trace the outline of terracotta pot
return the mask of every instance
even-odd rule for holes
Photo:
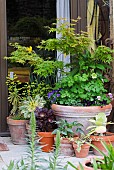
[[[70,138],[63,138],[62,136],[61,141],[60,150],[60,154],[66,156],[74,156],[74,150],[72,144],[72,142],[68,139]]]
[[[42,146],[42,151],[45,152],[49,152],[53,150],[54,142],[54,134],[53,136],[52,132],[38,132],[38,135],[41,139],[39,141]],[[43,146],[44,145],[46,146]]]
[[[86,144],[86,143],[81,146],[81,148],[80,152],[77,151],[77,147],[78,147],[76,143],[74,142],[73,141],[73,146],[75,153],[76,157],[80,158],[84,158],[88,156],[90,145]]]
[[[27,144],[26,135],[27,134],[26,127],[26,123],[30,122],[28,121],[30,120],[14,120],[9,117],[7,117],[7,124],[8,124],[11,136],[11,137],[13,144],[24,145],[22,144]]]
[[[82,163],[83,169],[84,170],[94,170],[94,168],[87,166],[90,162],[91,164],[91,158],[90,160],[86,160],[86,161]],[[78,166],[78,170],[83,170],[79,167],[81,166]],[[102,169],[97,169],[100,170]]]
[[[92,144],[95,145],[98,149],[102,151],[106,154],[107,154],[107,152],[103,146],[101,142],[102,141],[107,143],[108,144],[112,143],[113,146],[114,144],[114,133],[108,132],[106,132],[106,136],[99,136],[91,135],[90,137],[92,141]],[[101,155],[97,150],[93,148],[93,153],[96,155]]]
[[[83,124],[83,129],[85,133],[89,132],[86,130],[87,127],[91,125],[91,124],[88,120],[91,118],[95,117],[95,115],[99,114],[97,113],[103,112],[107,115],[106,116],[110,115],[110,113],[112,109],[112,105],[110,104],[102,107],[100,106],[84,106],[86,107],[80,106],[66,106],[62,105],[52,104],[52,108],[56,117],[57,120],[63,119],[68,121],[69,122],[77,121],[82,124]],[[75,128],[73,128],[74,133],[75,132]]]

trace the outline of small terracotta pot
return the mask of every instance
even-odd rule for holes
[[[41,139],[39,141],[42,146],[42,151],[45,152],[49,152],[53,150],[54,146],[54,134],[53,136],[52,132],[39,132],[37,133],[38,135]],[[46,146],[43,146],[44,145]]]
[[[19,144],[17,145],[27,144],[26,135],[27,134],[26,127],[26,123],[30,122],[28,121],[30,120],[16,120],[12,119],[9,117],[7,117],[7,124],[8,124],[11,136],[11,137],[13,144]]]
[[[106,143],[107,144],[113,143],[111,144],[114,145],[114,133],[108,132],[106,132],[106,136],[99,136],[91,135],[90,137],[92,141],[91,143],[95,146],[100,150],[106,154],[107,154],[107,152],[103,146],[101,142],[102,141]],[[99,156],[100,155],[101,155],[97,150],[93,148],[93,152],[94,154]]]
[[[77,147],[78,147],[76,143],[74,142],[73,141],[73,146],[75,153],[76,157],[80,158],[84,158],[88,156],[90,145],[85,143],[85,144],[82,145],[81,148],[80,152],[77,151]]]
[[[83,170],[93,170],[95,169],[86,165],[90,163],[91,163],[91,159],[87,160],[86,161],[82,163]],[[80,165],[78,166],[78,170],[81,170]],[[98,170],[100,170],[99,168]]]
[[[60,150],[60,154],[66,156],[74,156],[74,150],[72,144],[72,142],[68,139],[70,138],[63,138],[62,136],[61,141]]]

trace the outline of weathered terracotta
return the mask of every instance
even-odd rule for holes
[[[77,121],[82,124],[83,124],[83,129],[86,134],[87,132],[86,128],[89,126],[90,126],[90,122],[88,120],[91,118],[95,117],[95,115],[99,114],[97,113],[103,112],[107,115],[106,116],[110,115],[110,113],[112,109],[112,105],[110,104],[102,107],[100,106],[84,106],[86,107],[80,106],[66,106],[54,104],[51,105],[53,106],[51,106],[53,110],[57,120],[64,119],[65,121],[65,119],[69,122]],[[75,131],[75,127],[73,130]]]
[[[81,148],[80,152],[77,151],[77,147],[78,147],[76,143],[74,142],[73,141],[73,146],[75,153],[76,157],[80,158],[84,158],[88,156],[90,145],[85,143],[81,146]]]
[[[106,154],[107,154],[107,152],[103,146],[101,142],[102,141],[108,144],[112,143],[113,146],[114,144],[114,133],[106,132],[106,136],[99,136],[91,135],[90,137],[92,141],[92,144],[95,145],[98,149],[102,151]],[[97,150],[93,148],[93,153],[96,155],[101,155]]]
[[[20,145],[27,144],[26,135],[27,134],[26,127],[26,122],[27,124],[29,120],[16,120],[12,119],[9,117],[7,117],[7,124],[8,124],[11,136],[11,139],[14,145],[15,144]]]
[[[72,144],[72,142],[68,139],[70,138],[66,138],[62,137],[61,140],[60,150],[60,154],[66,156],[74,156],[74,150]]]
[[[42,151],[45,152],[51,152],[53,150],[54,146],[54,134],[53,136],[52,132],[39,132],[37,133],[38,135],[41,139],[39,141],[42,146]],[[44,145],[46,146],[43,146]]]
[[[87,164],[91,162],[91,159],[90,159],[88,160],[87,160],[82,163],[83,169],[84,170],[95,170],[91,167],[87,166]],[[78,166],[78,170],[83,170],[79,167],[81,166]],[[102,169],[97,169],[100,170]]]

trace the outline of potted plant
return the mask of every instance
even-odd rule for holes
[[[68,124],[67,120],[62,120],[61,118],[61,120],[56,122],[58,126],[59,127],[52,132],[54,134],[56,134],[58,130],[59,131],[60,131],[61,138],[60,141],[61,142],[60,147],[60,152],[62,155],[69,156],[73,156],[74,154],[74,150],[72,144],[72,138],[75,137],[73,138],[77,139],[79,134],[84,132],[81,130],[83,129],[81,129],[83,125],[79,123],[76,121],[69,123]],[[73,130],[74,127],[75,130]],[[74,132],[75,131],[75,134]],[[55,139],[56,141],[56,138]]]
[[[79,138],[75,139],[74,137],[73,140],[73,146],[75,153],[76,157],[80,158],[84,158],[87,157],[89,152],[91,140],[89,135],[87,134],[88,135],[82,134]]]
[[[53,113],[52,109],[45,108],[44,106],[46,103],[46,102],[43,97],[41,97],[38,95],[34,96],[36,97],[27,96],[29,97],[27,99],[23,101],[22,105],[20,107],[21,112],[24,116],[25,118],[29,117],[30,119],[31,113],[31,109],[33,106],[35,107],[34,112],[36,120],[36,131],[39,138],[40,138],[39,141],[42,146],[42,151],[47,152],[49,152],[53,150],[54,144],[54,135],[52,133],[53,130],[56,126],[54,122],[55,118],[54,114]],[[27,124],[27,128],[29,133],[31,133],[29,128],[29,124]]]
[[[110,103],[112,99],[112,96],[105,87],[105,83],[109,81],[107,77],[107,73],[106,71],[110,64],[113,58],[112,55],[113,51],[108,47],[102,45],[98,47],[93,52],[90,48],[91,42],[86,32],[76,33],[74,27],[78,20],[71,20],[71,24],[66,21],[62,22],[59,18],[57,21],[56,28],[50,28],[49,32],[55,32],[62,36],[58,39],[55,38],[42,41],[40,46],[37,46],[41,49],[48,50],[57,50],[62,53],[63,53],[66,58],[69,53],[72,57],[72,62],[64,65],[71,70],[68,72],[64,72],[60,78],[59,76],[58,82],[55,86],[54,90],[47,95],[52,103],[52,109],[53,109],[57,119],[65,119],[68,121],[72,121],[76,120],[84,125],[84,131],[88,127],[89,123],[88,119],[93,117],[100,112],[105,112],[107,116],[110,114],[112,107]]]
[[[53,110],[51,109],[49,109],[45,107],[42,108],[36,107],[35,112],[34,111],[36,120],[37,133],[40,138],[41,138],[40,140],[40,144],[45,145],[43,146],[42,147],[42,151],[47,152],[49,152],[53,150],[54,148],[54,134],[53,136],[52,131],[56,128],[55,119],[55,115],[53,114]]]
[[[26,95],[27,89],[27,84],[23,85],[22,84],[19,80],[18,80],[16,75],[11,76],[13,77],[7,77],[7,82],[6,82],[8,86],[8,98],[10,111],[10,115],[7,118],[7,123],[9,127],[10,132],[12,141],[15,144],[25,144],[27,143],[26,138],[26,123],[29,121],[27,117],[26,119],[23,114],[20,111],[19,107],[21,104]]]
[[[101,141],[105,141],[108,144],[112,143],[113,145],[114,143],[114,133],[108,132],[107,133],[106,126],[109,124],[114,124],[114,123],[108,122],[107,123],[107,118],[105,114],[106,113],[98,113],[100,114],[96,115],[94,119],[90,119],[89,121],[93,124],[86,129],[90,129],[92,130],[88,133],[91,134],[90,139],[91,137],[92,144],[98,148],[100,150],[105,153],[107,153]],[[95,155],[99,155],[99,152],[94,148],[93,147],[93,151]]]
[[[19,43],[13,43],[15,44],[10,44],[14,49],[10,56],[4,58],[11,61],[11,63],[18,64],[22,66],[23,64],[23,66],[27,65],[30,69],[31,74],[36,77],[34,82],[29,81],[27,84],[26,82],[22,83],[19,79],[19,77],[15,77],[13,74],[13,72],[10,72],[10,76],[7,81],[8,89],[8,94],[9,92],[8,99],[11,106],[11,112],[10,117],[7,118],[7,120],[8,126],[14,118],[17,125],[17,122],[21,122],[21,121],[17,119],[21,119],[23,122],[23,119],[25,119],[21,111],[21,114],[20,111],[20,107],[18,107],[22,104],[23,100],[26,100],[27,96],[35,97],[36,94],[40,94],[41,98],[42,96],[47,100],[48,100],[46,95],[48,92],[50,88],[51,91],[51,86],[48,84],[46,84],[46,78],[49,74],[50,75],[54,74],[54,71],[60,66],[61,69],[62,67],[62,62],[55,61],[57,62],[51,61],[45,61],[33,50],[31,46],[30,47],[26,47],[18,44]],[[26,143],[25,137],[25,132],[22,133],[20,129],[21,134],[24,134],[24,135],[22,138],[21,136],[22,141],[24,140],[24,142],[23,142],[19,142],[20,138],[20,137],[17,134],[17,130],[15,130],[16,133],[14,134],[14,129],[12,134],[11,135],[14,144],[21,144]],[[43,81],[39,83],[37,79],[38,79],[37,74],[41,76],[44,81]],[[25,121],[24,122],[24,130],[25,128],[25,124],[29,121],[27,120]],[[13,126],[11,124],[10,130]],[[17,139],[13,139],[13,137],[14,135],[14,138],[18,138]],[[47,101],[49,107],[49,100],[48,102]]]
[[[101,158],[95,157],[92,158],[85,161],[83,161],[85,162],[81,164],[81,162],[77,169],[80,170],[96,170],[94,169],[99,170],[109,170],[113,169],[113,165],[114,159],[113,154],[114,156],[114,148],[112,144],[107,145],[105,142],[102,142],[102,144],[107,151],[107,154],[104,153],[94,146],[92,144],[92,147],[96,148],[96,150],[100,153],[102,157]],[[71,166],[73,165],[69,163]]]

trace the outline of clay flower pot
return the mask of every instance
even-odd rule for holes
[[[42,146],[42,148],[41,148],[43,152],[49,152],[53,150],[54,146],[54,134],[53,136],[52,132],[38,132],[37,135],[38,133],[38,137],[41,139],[39,141]]]
[[[74,150],[72,144],[72,142],[68,139],[70,138],[66,138],[62,137],[61,140],[60,150],[60,154],[66,156],[74,156]]]
[[[87,133],[89,132],[86,130],[88,126],[92,125],[91,124],[88,120],[95,117],[98,113],[103,112],[107,115],[105,116],[109,116],[112,109],[112,105],[110,104],[102,107],[100,106],[84,106],[86,107],[82,106],[66,106],[62,105],[52,104],[52,106],[51,106],[53,110],[56,117],[56,119],[57,121],[61,119],[67,120],[69,122],[77,121],[81,123],[82,125],[83,123],[83,128],[82,128],[86,134]],[[73,130],[75,131],[75,127]]]
[[[77,145],[74,141],[73,143],[73,147],[75,152],[76,157],[80,158],[84,158],[88,156],[90,145],[85,143],[82,145],[81,144],[81,149],[79,153],[77,150],[78,146]]]
[[[91,135],[90,137],[92,141],[91,143],[95,146],[100,150],[106,154],[107,152],[103,146],[101,142],[102,141],[108,144],[112,143],[113,146],[114,144],[114,133],[106,132],[106,136],[99,136]],[[93,153],[96,155],[101,155],[97,150],[93,148]]]
[[[27,134],[26,125],[29,121],[30,120],[16,120],[12,119],[9,117],[7,117],[7,124],[8,124],[11,136],[11,141],[12,139],[13,144],[19,144],[17,145],[27,144],[26,135]]]
[[[95,169],[89,166],[91,163],[91,159],[88,160],[86,160],[86,161],[82,163],[83,170],[93,170]],[[78,167],[78,170],[81,170],[80,164]],[[98,170],[100,170],[99,168]]]

